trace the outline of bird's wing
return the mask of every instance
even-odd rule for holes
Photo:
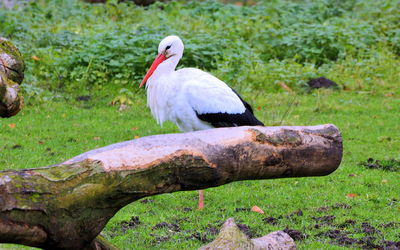
[[[189,68],[176,71],[181,74],[182,83],[184,86],[184,91],[188,102],[196,113],[197,117],[201,120],[209,123],[215,127],[226,127],[252,125],[264,125],[254,117],[251,106],[243,100],[236,92],[223,82],[210,74],[197,69],[193,69]]]
[[[237,92],[237,91],[232,88],[231,89],[240,99],[246,108],[247,109],[252,113],[250,114],[254,114],[253,110],[250,104],[248,103],[244,100],[242,98]]]

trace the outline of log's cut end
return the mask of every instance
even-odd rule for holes
[[[8,79],[18,84],[21,84],[24,78],[24,74],[25,66],[22,56],[19,50],[15,47],[13,43],[6,39],[0,36],[0,71],[2,71]]]
[[[278,175],[274,176],[270,176],[270,178],[319,176],[328,175],[335,171],[339,166],[341,162],[343,152],[342,137],[337,127],[332,124],[326,124],[324,125],[313,126],[269,127],[256,127],[248,129],[253,133],[254,141],[264,145],[264,157],[260,156],[260,160],[258,166],[260,166],[260,176],[264,176],[263,171],[268,172],[269,175],[275,173]],[[256,151],[253,155],[253,159],[256,158]],[[249,179],[252,179],[256,176],[250,176]]]
[[[19,95],[19,93],[20,89],[18,84],[6,78],[6,77],[3,72],[2,73],[0,69],[0,117],[5,118],[11,117],[15,115],[22,109],[24,105],[24,101],[23,97]]]
[[[19,95],[20,85],[24,77],[24,72],[25,66],[20,52],[11,42],[4,38],[0,38],[0,117],[5,118],[13,116],[17,114],[23,107],[23,97]]]

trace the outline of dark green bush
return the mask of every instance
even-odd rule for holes
[[[343,58],[349,54],[356,55],[358,52],[367,50],[372,46],[379,41],[379,37],[372,26],[367,23],[355,23],[353,20],[345,18],[335,18],[323,23],[315,23],[311,24],[303,23],[296,23],[287,28],[275,29],[271,29],[265,33],[265,40],[269,42],[265,49],[263,54],[265,59],[277,58],[283,60],[283,59],[294,58],[300,62],[312,62],[319,66],[324,63],[328,63]]]
[[[256,6],[239,7],[214,1],[173,1],[165,4],[158,3],[146,8],[135,6],[129,3],[119,3],[112,1],[106,4],[91,5],[78,0],[60,0],[46,1],[31,1],[25,8],[10,10],[0,9],[0,36],[11,38],[24,54],[28,66],[26,82],[51,90],[66,90],[71,91],[91,88],[95,86],[114,86],[118,89],[139,82],[156,54],[158,42],[166,35],[175,34],[181,36],[186,46],[184,57],[179,67],[190,66],[212,71],[231,83],[260,88],[271,86],[277,81],[285,81],[292,86],[301,86],[307,78],[316,74],[319,67],[336,63],[338,61],[360,56],[364,58],[371,51],[378,47],[384,47],[400,55],[399,2],[392,0],[365,1],[347,0],[260,1]]]

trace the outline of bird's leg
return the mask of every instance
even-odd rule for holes
[[[203,190],[199,190],[199,197],[198,210],[202,210],[204,207],[203,194]]]

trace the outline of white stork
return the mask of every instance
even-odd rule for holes
[[[151,66],[140,85],[140,87],[146,83],[147,95],[147,103],[151,110],[151,112],[159,125],[168,120],[174,122],[182,132],[186,132],[219,127],[250,126],[259,125],[264,125],[254,115],[251,106],[240,97],[238,93],[222,81],[210,74],[195,68],[185,68],[174,71],[183,54],[184,46],[182,40],[176,36],[168,36],[161,41],[158,48],[158,55]],[[199,209],[204,208],[203,199],[203,193],[201,189],[199,192]]]

